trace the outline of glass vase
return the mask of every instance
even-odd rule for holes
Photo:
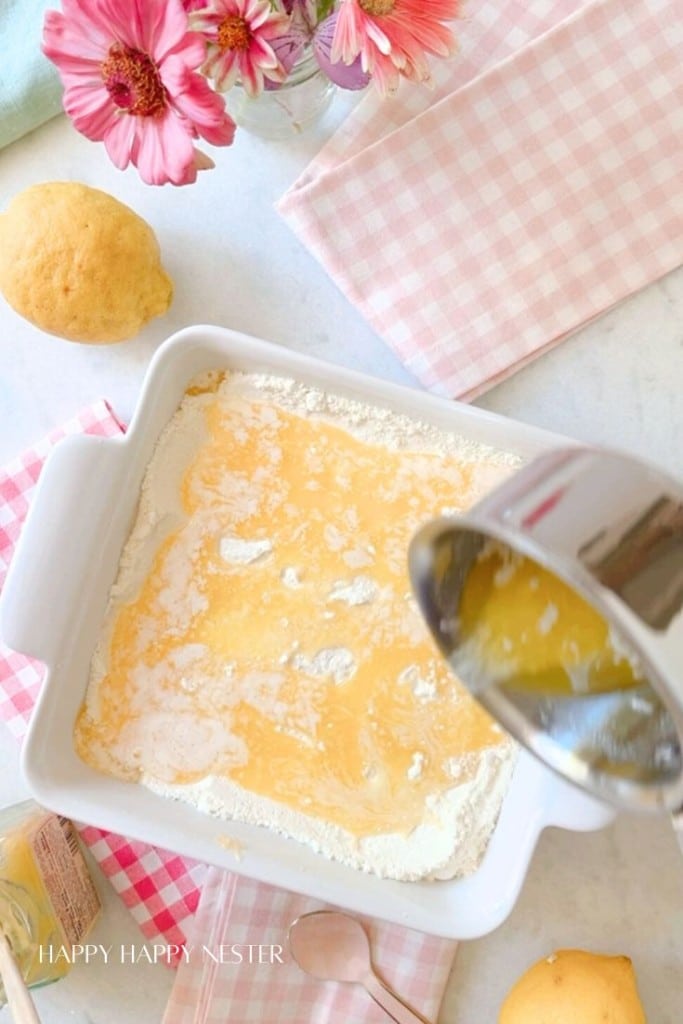
[[[312,52],[308,50],[291,71],[285,83],[276,88],[264,90],[256,97],[250,97],[238,83],[225,94],[226,108],[238,126],[251,133],[266,139],[281,140],[294,137],[316,122],[330,106],[336,87],[320,69]]]

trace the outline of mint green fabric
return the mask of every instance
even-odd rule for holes
[[[62,88],[55,66],[42,54],[41,47],[43,18],[46,8],[59,9],[59,3],[54,0],[0,0],[0,147],[7,145],[62,111],[61,100]]]

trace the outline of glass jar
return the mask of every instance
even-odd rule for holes
[[[4,933],[27,986],[36,987],[57,980],[68,972],[73,959],[71,951],[87,934],[100,912],[100,902],[85,861],[74,826],[69,820],[44,810],[29,800],[0,811],[0,930]],[[5,993],[0,981],[0,1007],[5,1001]]]
[[[266,89],[254,97],[249,96],[241,85],[235,85],[225,94],[226,108],[238,126],[254,135],[273,140],[282,140],[296,136],[318,120],[330,106],[335,93],[336,87],[320,69],[309,47],[299,62],[295,64],[286,81],[279,87]]]

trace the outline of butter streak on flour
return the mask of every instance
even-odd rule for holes
[[[258,374],[215,373],[196,380],[159,439],[145,475],[135,523],[125,546],[93,660],[87,694],[76,725],[76,748],[81,757],[100,771],[144,785],[166,797],[183,800],[209,814],[270,828],[354,868],[397,879],[451,878],[476,869],[496,821],[515,761],[516,746],[466,693],[435,648],[410,592],[406,559],[410,537],[428,518],[467,509],[519,463],[514,457],[388,410],[329,393],[290,379]]]

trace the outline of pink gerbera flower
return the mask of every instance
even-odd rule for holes
[[[413,80],[429,82],[430,76],[427,56],[449,57],[455,50],[456,42],[453,34],[444,23],[458,17],[461,0],[340,0],[331,60],[350,64],[360,55],[362,68],[369,73],[382,93],[395,91],[400,75]]]
[[[231,145],[236,125],[224,110],[224,103],[197,70],[206,56],[202,37],[188,30],[188,17],[180,0],[62,0],[63,13],[49,10],[44,18],[43,52],[57,65],[64,87],[63,106],[77,129],[91,140],[103,141],[113,164],[122,169],[133,163],[144,181],[151,184],[184,184],[195,181],[198,168],[212,166],[212,162],[195,148],[194,140],[200,136],[213,145]]]
[[[192,15],[192,26],[203,34],[208,44],[208,55],[203,67],[204,73],[213,79],[218,90],[225,91],[239,80],[249,95],[256,95],[264,89],[264,77],[275,82],[282,82],[286,76],[286,70],[276,52],[272,42],[287,33],[290,20],[283,10],[274,9],[268,0],[211,0],[211,6]]]

